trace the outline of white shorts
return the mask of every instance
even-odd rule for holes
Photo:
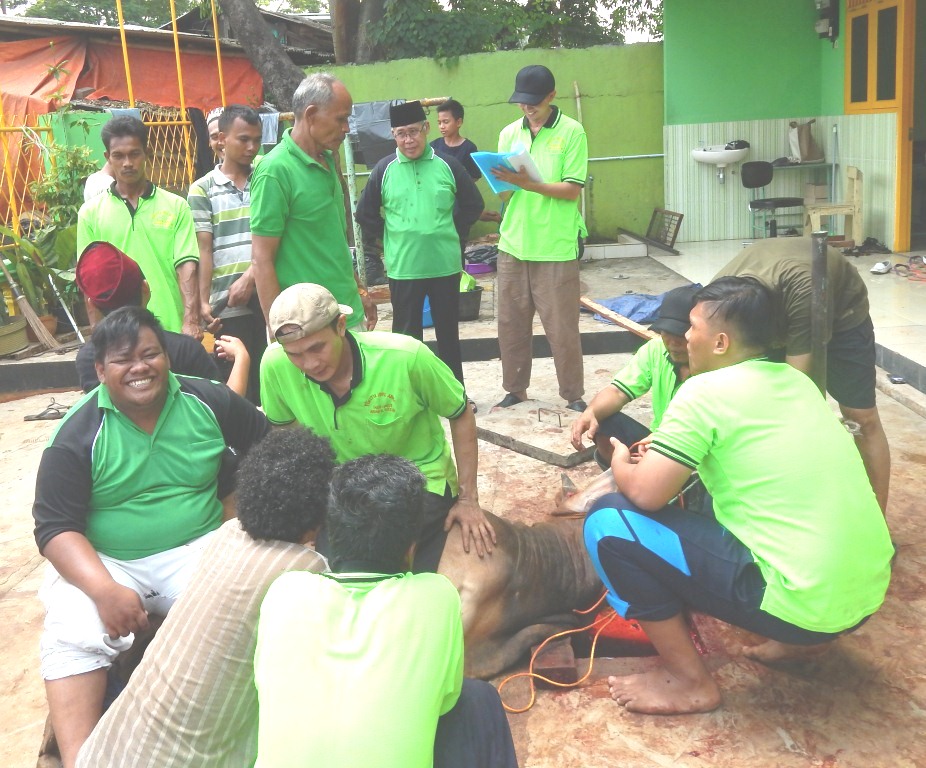
[[[44,582],[38,593],[47,611],[40,646],[42,679],[54,680],[109,667],[119,654],[132,646],[134,635],[112,638],[107,634],[94,602],[85,593],[65,579],[48,562]],[[135,591],[139,596],[147,612],[165,615],[187,585],[206,545],[214,532],[210,532],[182,546],[143,558],[127,561],[118,560],[98,553],[101,561],[116,582]]]

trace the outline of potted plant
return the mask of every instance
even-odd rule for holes
[[[21,316],[10,318],[5,295],[0,298],[0,357],[6,356],[21,350],[28,346],[27,331],[27,324],[25,318]]]
[[[18,284],[29,305],[41,321],[50,334],[54,335],[57,325],[57,318],[49,311],[53,301],[54,285],[50,270],[45,266],[44,261],[33,243],[17,235],[9,228],[0,226],[0,234],[3,238],[3,244],[0,248],[0,256],[9,262],[9,269],[14,279]],[[28,336],[34,341],[38,340],[29,328]]]

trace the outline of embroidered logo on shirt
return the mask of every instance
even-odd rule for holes
[[[151,222],[153,227],[169,229],[173,227],[177,218],[174,213],[170,211],[158,211],[152,217]]]
[[[368,408],[371,415],[386,413],[396,413],[395,403],[395,396],[389,393],[379,392],[367,398],[364,402],[364,407]]]

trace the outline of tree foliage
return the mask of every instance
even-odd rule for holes
[[[116,3],[111,0],[38,0],[25,12],[24,16],[46,18],[65,21],[118,26],[118,16]],[[169,0],[122,0],[124,23],[149,27],[157,27],[170,21],[171,17]],[[193,0],[176,0],[176,12],[178,16],[188,11],[198,4]]]
[[[118,14],[114,0],[38,0],[22,15],[68,21],[118,26]],[[122,0],[124,19],[125,23],[155,28],[167,23],[171,20],[169,0]],[[322,11],[326,4],[320,0],[257,0],[257,6],[281,13],[310,13]],[[176,14],[179,16],[198,6],[205,15],[211,13],[210,0],[175,0]],[[8,8],[15,8],[26,4],[27,0],[0,0]]]
[[[339,62],[422,57],[450,58],[469,53],[537,47],[557,47],[576,48],[599,44],[624,42],[626,31],[644,32],[655,38],[661,37],[662,8],[661,0],[448,0],[443,4],[435,0],[333,0],[331,5],[337,27],[339,10],[343,13],[340,52],[336,32],[336,50]],[[362,46],[350,51],[344,51],[345,43],[367,34],[372,42],[365,53]],[[344,30],[343,23],[353,27]],[[365,11],[366,19],[359,20]]]

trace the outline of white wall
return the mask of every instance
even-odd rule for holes
[[[696,162],[689,153],[703,140],[707,145],[724,144],[735,139],[745,139],[752,145],[747,160],[771,160],[789,155],[787,119],[664,126],[664,140],[665,208],[685,215],[679,237],[679,241],[696,241],[752,238],[751,217],[746,207],[753,193],[742,186],[738,164],[725,169],[725,184],[720,184],[716,177],[717,167]],[[813,130],[815,139],[824,149],[827,163],[836,160],[836,200],[843,200],[846,166],[853,165],[862,170],[864,180],[863,207],[866,236],[872,236],[893,247],[896,167],[896,114],[875,114],[818,117]],[[804,184],[813,181],[824,184],[825,170],[809,168],[779,172],[762,196],[804,196]],[[799,220],[779,217],[779,226],[798,226]],[[838,130],[834,139],[833,126]]]

